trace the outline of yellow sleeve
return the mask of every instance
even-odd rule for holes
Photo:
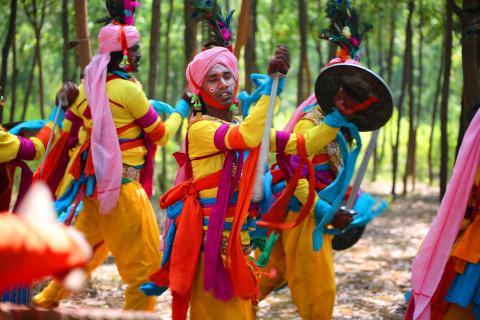
[[[4,130],[0,129],[0,163],[8,162],[16,158],[19,150],[20,142],[16,135],[11,134]]]
[[[313,156],[320,152],[324,147],[334,140],[339,130],[338,128],[333,128],[322,122],[318,125],[304,131],[303,136],[305,140],[306,151],[308,156]],[[285,153],[290,154],[297,154],[297,138],[296,134],[292,134],[289,139],[285,148]],[[270,151],[275,152],[276,150],[276,131],[271,129],[270,142]],[[306,123],[301,126],[306,128],[308,126]]]
[[[164,123],[151,106],[145,94],[140,86],[130,81],[120,81],[121,89],[125,98],[125,102],[121,104],[130,112],[134,119],[139,120],[140,124],[145,117],[149,117],[148,124],[149,125],[143,126],[143,128],[151,140],[156,144],[162,146],[166,145],[171,138],[176,132],[179,129],[182,122],[182,118],[180,114],[174,112]]]
[[[219,122],[204,120],[200,120],[195,122],[190,125],[188,134],[189,144],[193,148],[190,152],[198,156],[208,155],[222,150],[242,150],[251,149],[259,146],[261,142],[266,119],[266,113],[270,99],[269,96],[262,96],[243,123],[237,125],[229,124],[223,124]],[[214,140],[217,133],[217,144]],[[275,103],[279,104],[278,98]]]

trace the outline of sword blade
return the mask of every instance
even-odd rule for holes
[[[257,165],[255,182],[252,200],[253,199],[254,202],[258,202],[262,200],[264,193],[264,181],[265,167],[267,163],[269,151],[270,143],[270,131],[272,124],[275,101],[277,94],[279,81],[283,74],[277,73],[272,74],[273,81],[270,96],[270,97],[266,120],[260,150],[260,152]]]

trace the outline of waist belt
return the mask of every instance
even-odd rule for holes
[[[140,180],[140,173],[141,169],[135,167],[124,165],[123,164],[122,171],[122,179],[127,179],[133,181],[139,182]]]

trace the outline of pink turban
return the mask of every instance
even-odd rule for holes
[[[105,90],[107,74],[107,67],[110,60],[109,52],[120,51],[126,49],[122,45],[121,29],[123,28],[125,37],[124,38],[127,47],[131,47],[139,42],[140,36],[138,30],[133,26],[123,26],[115,24],[109,24],[101,29],[98,36],[99,44],[99,52],[86,67],[84,80],[85,94],[91,111],[93,123],[92,125],[91,148],[96,179],[97,197],[100,203],[100,212],[104,213],[108,213],[116,207],[121,185],[122,173],[122,164],[121,153],[116,129],[111,112],[109,100]]]
[[[212,67],[217,64],[221,64],[227,68],[232,72],[234,79],[238,82],[238,61],[234,54],[227,49],[222,47],[213,47],[213,48],[205,50],[196,55],[193,60],[188,65],[186,71],[186,78],[188,82],[188,87],[194,94],[198,95],[203,81],[205,77]]]

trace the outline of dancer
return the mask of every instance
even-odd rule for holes
[[[57,189],[57,207],[74,205],[69,214],[74,214],[81,200],[84,205],[75,222],[76,228],[84,234],[95,253],[96,259],[89,264],[89,273],[102,262],[109,250],[114,257],[122,280],[128,284],[124,308],[135,310],[154,310],[155,299],[144,295],[138,288],[158,266],[160,262],[158,226],[149,200],[152,190],[154,144],[164,146],[178,129],[182,120],[189,112],[189,105],[184,101],[179,103],[167,121],[163,122],[150,104],[138,82],[129,73],[138,71],[140,58],[139,49],[140,34],[135,26],[123,24],[124,20],[118,17],[99,30],[99,52],[85,69],[84,83],[79,87],[80,93],[65,120],[81,121],[83,126],[78,133],[78,146],[71,151],[66,173]],[[33,299],[34,304],[45,307],[55,307],[67,293],[58,283],[53,282]],[[108,2],[114,6],[121,2]],[[124,12],[123,8],[113,11]]]

